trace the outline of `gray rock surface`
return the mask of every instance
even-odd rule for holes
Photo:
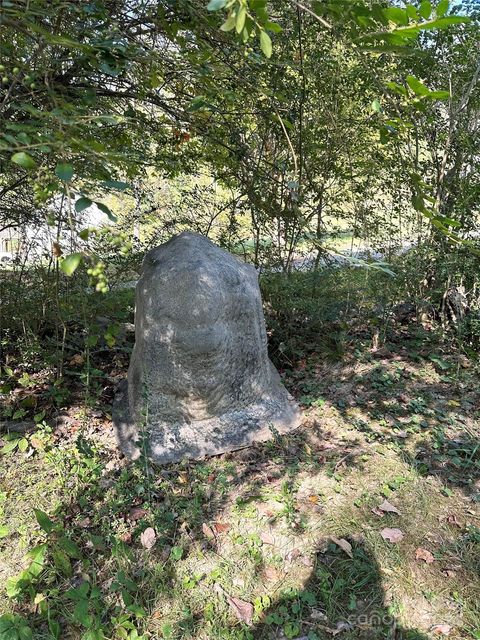
[[[257,274],[253,266],[243,263],[202,236],[185,231],[145,255],[143,272],[136,289],[135,343],[127,378],[117,392],[112,413],[118,443],[125,454],[134,460],[143,451],[156,463],[168,463],[186,458],[198,458],[240,448],[272,437],[272,430],[283,433],[296,427],[300,421],[298,407],[282,384],[278,373],[268,358],[266,333]]]

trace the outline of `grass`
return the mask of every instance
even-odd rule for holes
[[[0,611],[10,628],[0,639],[32,638],[78,640],[160,638],[175,640],[303,638],[316,639],[398,638],[423,640],[441,637],[480,638],[480,510],[478,371],[432,333],[414,328],[386,328],[387,343],[372,351],[371,335],[360,325],[337,326],[338,343],[313,342],[312,308],[300,307],[302,291],[290,302],[299,324],[290,327],[274,297],[282,295],[272,288],[266,297],[273,334],[274,355],[286,383],[303,408],[304,422],[296,432],[254,447],[209,459],[159,468],[128,463],[118,454],[111,434],[110,401],[115,381],[125,373],[129,344],[118,339],[115,348],[91,354],[91,363],[77,361],[68,353],[70,377],[52,391],[48,372],[39,371],[26,377],[20,366],[9,374],[5,391],[7,418],[23,407],[22,421],[37,417],[22,438],[27,442],[0,456]],[[359,273],[348,305],[370,305],[369,284]],[[339,309],[336,298],[331,309],[313,317],[322,333]],[[404,537],[395,544],[381,537],[383,528],[400,529]],[[87,395],[83,385],[87,366],[94,368],[96,383]],[[310,319],[308,346],[301,349],[302,318]],[[382,513],[378,507],[386,499],[400,513]],[[156,532],[153,546],[144,545],[149,528]],[[328,274],[316,296],[325,296],[329,286]],[[334,282],[343,294],[346,283],[341,273]],[[306,277],[305,288],[317,285]],[[282,323],[291,333],[281,335]]]
[[[311,361],[288,381],[298,396],[308,382],[304,427],[290,436],[249,449],[200,462],[190,462],[144,473],[142,466],[126,465],[111,447],[78,433],[67,440],[45,431],[43,448],[1,456],[3,523],[10,533],[0,541],[2,558],[0,577],[3,584],[23,567],[21,557],[29,548],[46,541],[48,549],[42,570],[15,600],[2,595],[1,610],[20,613],[38,638],[49,638],[48,617],[60,625],[60,638],[134,637],[132,627],[145,637],[186,638],[254,638],[293,637],[328,638],[338,631],[342,638],[384,638],[395,628],[406,638],[431,638],[436,624],[449,625],[451,637],[476,638],[480,629],[478,571],[480,536],[475,481],[479,467],[476,448],[458,450],[458,435],[474,428],[472,417],[460,406],[471,396],[475,378],[469,370],[455,384],[462,385],[462,396],[453,385],[441,382],[431,360],[392,357],[379,362],[368,353],[337,366]],[[240,622],[228,602],[228,595],[253,604],[252,627]],[[81,553],[63,560],[55,555],[61,536],[74,541]],[[36,521],[33,508],[45,510],[58,530],[47,534]],[[379,533],[384,527],[400,528],[404,536],[398,545],[385,541]],[[143,549],[139,536],[150,525],[158,537],[152,550]],[[401,512],[380,517],[371,511],[386,498]],[[418,548],[428,549],[435,557],[432,564],[414,559]],[[332,536],[352,544],[352,558],[332,540]],[[89,590],[84,600],[74,591],[83,585]],[[445,385],[440,397],[437,385]]]

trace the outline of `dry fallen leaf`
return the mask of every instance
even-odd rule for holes
[[[69,363],[70,366],[79,365],[85,364],[84,363],[84,356],[81,354],[75,354],[71,359]]]
[[[382,511],[383,512],[400,514],[399,510],[396,507],[386,500],[384,500],[379,506],[378,504],[378,509]]]
[[[209,539],[215,539],[215,534],[213,530],[208,524],[204,523],[202,525],[202,530],[205,536]]]
[[[189,480],[188,473],[184,471],[180,472],[177,479],[180,484],[188,484]]]
[[[146,514],[147,516],[147,512],[145,509],[138,507],[134,507],[129,511],[128,515],[128,519],[136,521],[142,519]]]
[[[352,625],[343,621],[337,622],[336,628],[333,628],[319,624],[317,624],[317,628],[320,629],[333,636],[336,636],[344,631],[352,629]]]
[[[268,518],[272,518],[275,514],[274,512],[268,504],[261,503],[256,505],[257,509],[258,512],[260,516],[265,516]]]
[[[339,539],[335,537],[331,536],[330,539],[338,546],[351,558],[353,558],[352,547],[350,543],[346,540],[343,538]]]
[[[415,553],[415,559],[418,560],[423,560],[426,562],[425,563],[429,564],[434,562],[434,558],[433,554],[429,551],[425,549],[421,548],[417,548],[416,552]]]
[[[263,543],[267,545],[273,545],[275,544],[275,540],[272,534],[268,532],[261,532],[260,537]]]
[[[400,529],[394,528],[384,528],[380,533],[383,539],[387,540],[392,543],[397,543],[401,541],[404,537],[403,533]]]
[[[238,598],[230,596],[220,584],[216,583],[214,587],[216,591],[225,597],[229,605],[239,620],[250,626],[252,625],[252,621],[254,609],[253,605],[249,602],[244,601]]]
[[[461,527],[461,523],[458,520],[456,515],[455,514],[451,514],[447,516],[446,521],[450,524],[457,525],[455,526]]]
[[[300,556],[301,554],[300,550],[298,548],[294,548],[287,553],[286,558],[285,558],[287,562],[292,562]]]
[[[81,528],[89,528],[91,525],[91,519],[88,517],[86,517],[79,521],[78,521],[77,525]]]
[[[151,527],[149,527],[143,531],[140,538],[141,543],[143,547],[149,550],[155,545],[156,539],[156,535],[155,530]]]
[[[59,243],[55,242],[53,242],[52,245],[52,253],[55,257],[59,257],[63,255],[63,253]]]
[[[282,575],[280,571],[274,567],[268,566],[264,569],[263,573],[263,577],[268,581],[275,582],[279,581]]]
[[[384,517],[384,512],[382,511],[377,507],[373,507],[371,510],[374,514],[380,517]]]
[[[434,634],[439,635],[443,635],[447,636],[449,635],[451,630],[451,626],[447,624],[438,624],[440,625],[436,625],[431,629]]]
[[[322,620],[327,620],[328,618],[326,614],[320,610],[318,609],[313,609],[310,614],[310,618],[317,621]]]
[[[231,527],[229,524],[225,523],[216,522],[213,524],[213,528],[216,533],[220,533],[227,532]]]
[[[312,557],[306,555],[301,555],[299,558],[299,562],[300,560],[301,564],[307,567],[313,567],[314,565],[314,561]]]
[[[252,625],[252,620],[254,608],[252,604],[235,597],[227,596],[227,600],[230,606],[234,612],[237,616],[239,620],[250,626]]]
[[[34,436],[33,435],[30,439],[30,443],[33,448],[38,450],[39,449],[44,449],[45,446],[43,441],[38,438],[37,438]]]
[[[130,544],[132,541],[132,533],[130,532],[126,532],[120,536],[121,541],[125,543],[126,544]]]

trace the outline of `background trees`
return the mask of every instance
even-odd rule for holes
[[[473,52],[478,29],[476,21],[466,22],[471,6],[449,8],[445,1],[433,8],[429,2],[406,5],[319,2],[306,6],[293,2],[211,2],[206,11],[202,2],[159,3],[141,2],[50,3],[7,3],[3,10],[2,111],[5,126],[1,144],[2,180],[3,226],[38,220],[42,208],[57,206],[61,196],[72,226],[74,201],[80,214],[92,199],[101,201],[111,189],[124,189],[139,176],[144,186],[148,167],[165,178],[206,172],[230,193],[229,213],[245,211],[250,218],[250,232],[258,255],[262,235],[275,238],[275,256],[288,270],[297,244],[313,234],[318,245],[329,219],[345,219],[355,233],[377,239],[386,231],[410,229],[414,215],[406,202],[413,192],[413,208],[443,227],[442,216],[473,227],[475,215],[474,163],[478,114],[478,63]],[[137,201],[148,198],[150,184],[143,193],[136,190]],[[461,181],[462,198],[451,197]],[[221,12],[228,19],[221,27]]]
[[[475,52],[479,26],[474,4],[362,2],[298,2],[286,0],[273,4],[260,0],[157,2],[102,1],[83,3],[56,0],[47,5],[39,0],[28,3],[7,2],[2,9],[2,115],[4,126],[0,139],[0,230],[17,233],[17,246],[32,227],[46,229],[43,264],[58,280],[58,268],[69,276],[81,265],[91,284],[105,291],[104,265],[119,268],[103,251],[107,245],[121,247],[126,272],[138,263],[138,252],[187,226],[207,234],[261,266],[271,266],[289,273],[305,254],[310,265],[319,266],[347,249],[373,252],[377,259],[416,244],[428,264],[418,256],[419,277],[434,282],[446,254],[475,256],[478,218],[478,61]],[[108,225],[100,234],[92,230],[99,224]],[[440,280],[447,289],[451,282],[442,275]],[[105,246],[107,229],[112,236]]]
[[[406,628],[416,637],[480,637],[478,582],[479,533],[474,508],[478,501],[478,350],[480,345],[479,244],[479,25],[478,1],[300,0],[2,0],[0,12],[0,556],[0,638],[207,638],[250,640],[254,637],[385,637]],[[232,457],[176,466],[153,475],[146,460],[123,469],[111,437],[111,405],[117,382],[125,375],[133,342],[134,288],[145,251],[185,228],[200,232],[258,267],[272,359],[308,417],[304,430]],[[405,538],[398,547],[381,538],[380,525],[401,527]],[[229,614],[227,602],[234,600],[256,622],[253,630]],[[313,536],[319,531],[337,541],[310,553]],[[154,532],[154,548],[143,548],[145,531]],[[393,501],[379,526],[384,498]],[[355,625],[368,612],[372,628]]]

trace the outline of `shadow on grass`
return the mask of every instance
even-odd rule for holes
[[[268,640],[281,637],[309,640],[321,640],[339,635],[344,640],[364,639],[375,640],[427,640],[427,636],[416,630],[403,628],[396,622],[394,603],[387,603],[379,568],[375,560],[368,552],[362,542],[351,539],[351,558],[335,544],[325,541],[315,555],[311,575],[302,590],[290,590],[280,596],[271,606],[261,613],[261,621],[249,629],[253,640]]]
[[[20,615],[36,633],[35,638],[81,638],[85,640],[97,640],[104,637],[127,638],[132,629],[142,629],[145,619],[163,615],[157,603],[186,588],[195,588],[197,577],[179,576],[177,569],[181,559],[192,554],[201,557],[213,549],[205,526],[220,527],[224,509],[233,503],[243,507],[262,493],[266,485],[284,500],[284,508],[277,517],[294,520],[298,515],[290,490],[300,470],[334,468],[339,459],[356,465],[355,442],[336,441],[333,435],[317,427],[240,451],[202,462],[194,462],[153,469],[143,463],[127,464],[114,450],[99,454],[94,443],[80,435],[72,449],[52,447],[48,455],[51,464],[60,466],[65,478],[65,489],[60,506],[46,519],[39,518],[45,542],[34,551],[28,568],[8,582],[8,590],[12,597],[10,610]],[[193,626],[202,625],[203,614],[198,611],[172,627],[172,634],[160,627],[158,637],[189,638]],[[150,527],[155,530],[155,545],[150,551],[141,535]],[[25,459],[25,472],[39,461]],[[210,576],[202,574],[202,580],[210,581]]]
[[[406,352],[396,353],[387,349],[386,356],[378,360],[368,352],[363,354],[360,362],[352,358],[323,370],[321,366],[315,371],[315,364],[309,369],[293,371],[293,383],[301,400],[308,405],[320,407],[318,414],[321,423],[322,406],[326,401],[339,413],[345,423],[369,443],[381,444],[397,449],[420,475],[436,475],[446,487],[457,487],[468,495],[480,477],[480,446],[478,442],[480,433],[476,421],[480,404],[477,380],[471,372],[463,372],[463,381],[455,372],[451,373],[452,365],[435,356],[431,356],[444,367],[449,366],[450,376],[444,370],[434,371],[431,359],[411,358]]]
[[[347,371],[349,365],[339,366],[330,380],[314,371],[307,371],[296,391],[330,402],[351,429],[346,437],[322,423],[322,415],[297,432],[248,449],[201,462],[194,462],[153,469],[141,464],[125,466],[116,452],[97,453],[95,444],[80,436],[66,471],[66,489],[61,507],[51,516],[56,528],[49,533],[45,558],[39,573],[26,583],[13,608],[27,621],[39,640],[50,638],[93,640],[108,638],[134,638],[133,629],[148,629],[151,636],[170,640],[207,638],[239,640],[278,638],[332,638],[338,633],[343,640],[358,638],[424,640],[425,635],[396,625],[393,603],[387,602],[377,563],[350,529],[344,533],[353,546],[353,559],[333,544],[319,547],[302,588],[278,589],[270,599],[256,602],[258,619],[252,628],[238,626],[228,616],[226,605],[214,594],[214,585],[223,578],[202,567],[198,575],[182,574],[181,562],[187,555],[201,559],[215,551],[204,524],[223,526],[224,510],[232,504],[244,507],[260,499],[266,487],[276,492],[284,507],[275,517],[291,522],[294,534],[302,531],[302,515],[292,497],[295,482],[302,471],[334,476],[339,468],[362,469],[365,444],[373,441],[395,447],[418,472],[438,475],[444,484],[468,490],[478,473],[478,443],[462,425],[458,407],[447,404],[452,395],[449,384],[420,380],[406,370],[407,359],[376,362],[366,371]],[[141,534],[151,526],[156,532],[156,545],[150,550],[142,549]],[[167,615],[174,598],[187,612],[168,622]],[[229,575],[226,584],[232,594],[239,593],[233,578]],[[79,550],[69,554],[63,536],[75,543]],[[240,572],[242,560],[225,559]],[[415,437],[414,456],[404,447]],[[254,567],[258,579],[264,568],[261,560]],[[46,598],[35,603],[39,593]]]

